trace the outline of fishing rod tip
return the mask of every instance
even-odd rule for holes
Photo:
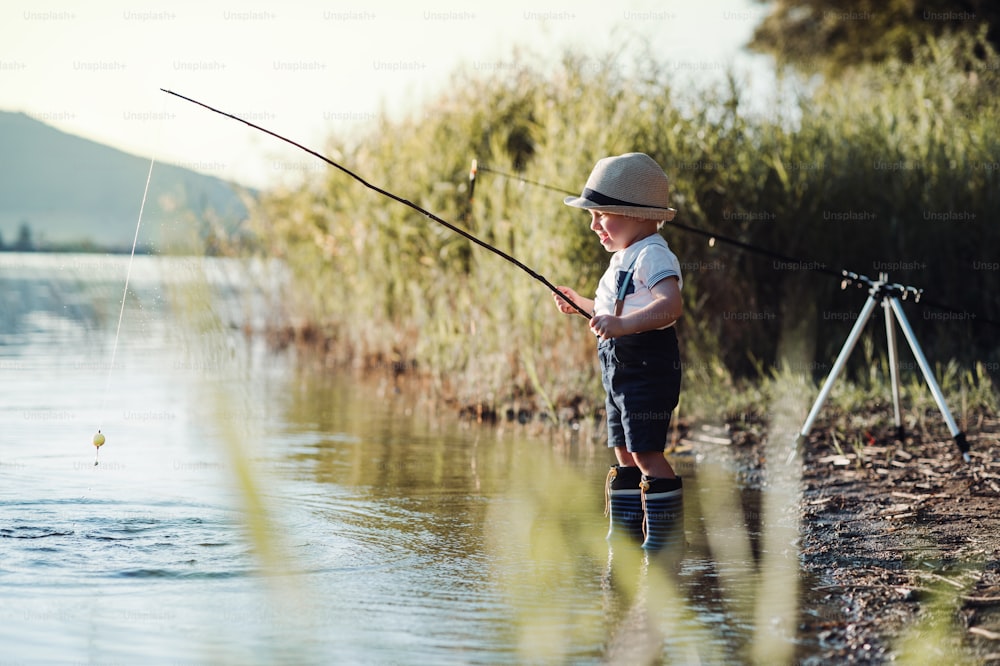
[[[477,159],[473,158],[471,163],[470,174],[470,179],[475,178],[478,170],[478,164]]]

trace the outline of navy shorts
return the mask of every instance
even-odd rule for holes
[[[629,452],[661,452],[665,449],[671,416],[678,403],[681,379],[681,368],[676,332],[672,327],[600,341],[598,351],[602,369],[602,381],[605,389],[609,447],[625,446]]]

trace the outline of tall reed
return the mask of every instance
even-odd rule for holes
[[[685,274],[685,316],[679,325],[689,390],[725,387],[782,363],[813,379],[826,373],[866,297],[809,268],[847,269],[922,287],[926,298],[954,309],[907,305],[911,323],[930,359],[997,364],[993,330],[975,318],[1000,318],[1000,303],[982,296],[1000,288],[1000,267],[989,255],[1000,239],[1000,227],[992,223],[1000,201],[997,75],[1000,59],[982,43],[944,40],[926,47],[910,66],[894,63],[866,69],[791,97],[779,86],[768,114],[749,112],[747,94],[738,78],[696,90],[674,90],[671,70],[666,63],[595,59],[568,52],[557,67],[544,68],[523,57],[518,66],[492,72],[458,71],[441,96],[402,119],[381,118],[358,140],[332,137],[326,150],[363,176],[441,215],[522,260],[555,282],[591,293],[608,260],[580,212],[563,206],[558,193],[481,171],[472,201],[468,195],[470,160],[570,190],[580,189],[596,159],[636,149],[652,154],[671,177],[679,221],[802,260],[786,262],[719,244],[709,248],[702,237],[668,226],[662,231],[682,261]],[[326,175],[265,197],[255,214],[269,253],[285,257],[298,279],[288,302],[300,319],[319,329],[339,358],[420,365],[445,397],[496,405],[519,396],[544,394],[555,405],[575,404],[598,393],[592,339],[582,318],[558,315],[545,288],[504,262],[407,208],[386,200],[332,170]],[[972,48],[988,49],[986,61],[969,59]]]

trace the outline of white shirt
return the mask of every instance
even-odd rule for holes
[[[623,316],[649,305],[654,299],[650,289],[658,282],[669,277],[677,277],[679,288],[683,285],[679,261],[660,234],[653,234],[613,254],[608,268],[600,280],[595,297],[595,315],[614,314],[615,303],[619,286],[631,267],[632,273],[631,283],[624,299]]]

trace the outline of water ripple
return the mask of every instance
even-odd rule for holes
[[[28,526],[18,526],[12,529],[8,528],[0,529],[0,538],[27,539],[37,539],[58,536],[68,536],[73,534],[73,530],[64,531],[54,530],[46,527]]]
[[[64,498],[0,503],[1,513],[14,516],[7,527],[0,529],[0,538],[9,539],[4,555],[5,584],[14,586],[59,585],[72,580],[156,578],[226,578],[248,575],[255,567],[249,548],[240,537],[239,522],[231,512],[221,507],[173,502],[144,503],[120,501]],[[44,539],[44,548],[38,547],[39,539]]]

